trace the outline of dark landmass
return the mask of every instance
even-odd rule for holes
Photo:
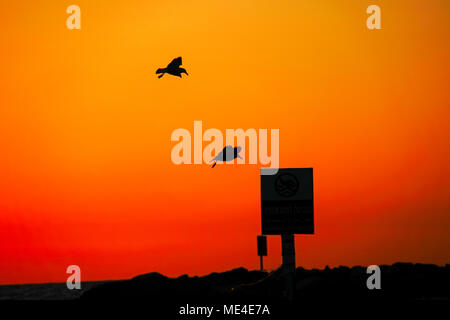
[[[24,285],[0,285],[0,300],[62,300],[79,299],[83,301],[94,300],[122,301],[127,300],[165,301],[168,299],[182,303],[190,301],[207,302],[242,301],[248,299],[271,301],[285,300],[286,296],[284,280],[281,269],[271,272],[249,271],[241,267],[224,273],[212,273],[202,277],[185,275],[175,278],[170,278],[155,272],[137,276],[128,280],[88,282],[82,282],[82,290],[68,290],[65,283],[34,284]],[[295,298],[303,300],[328,299],[350,299],[355,300],[370,299],[417,300],[431,299],[438,300],[450,300],[450,265],[442,266],[427,264],[396,263],[391,266],[381,265],[381,290],[369,290],[365,284],[370,274],[366,274],[366,267],[343,267],[307,270],[300,267],[296,269],[295,280]]]
[[[193,302],[198,303],[243,303],[247,301],[272,302],[281,302],[286,300],[285,283],[281,268],[270,273],[258,271],[248,271],[243,268],[240,268],[221,273],[214,273],[201,277],[184,275],[177,278],[169,278],[158,273],[152,273],[141,275],[129,280],[117,281],[102,284],[84,292],[80,300],[136,301],[143,300],[155,303],[161,303],[168,300],[183,303]],[[450,264],[443,267],[427,264],[396,263],[391,266],[381,265],[381,289],[368,290],[366,283],[369,276],[366,271],[367,267],[343,267],[307,270],[300,267],[296,269],[295,280],[295,299],[303,301],[312,300],[348,300],[352,301],[361,300],[390,300],[395,301],[404,300],[445,300],[450,301]]]
[[[83,293],[98,285],[106,283],[106,281],[101,281],[97,282],[81,282],[81,290],[68,290],[66,283],[56,283],[34,284],[12,285],[0,285],[0,300],[70,300],[79,298]]]
[[[285,280],[281,268],[272,272],[250,271],[240,268],[221,273],[213,273],[202,277],[185,275],[175,278],[170,278],[158,273],[151,273],[138,276],[128,280],[100,282],[82,282],[82,290],[68,290],[65,283],[52,284],[0,286],[0,300],[65,300],[62,304],[52,304],[50,309],[57,310],[59,305],[62,309],[58,313],[67,310],[78,310],[80,315],[94,311],[104,318],[106,313],[116,316],[119,311],[128,317],[132,311],[151,319],[206,319],[206,316],[181,316],[180,310],[187,306],[214,306],[216,312],[210,319],[235,319],[220,312],[224,305],[267,305],[270,310],[270,316],[261,314],[257,317],[248,315],[247,319],[287,319],[303,317],[306,309],[312,309],[314,313],[336,311],[340,308],[346,312],[362,307],[370,313],[380,310],[380,306],[387,305],[391,311],[393,305],[402,316],[407,310],[414,315],[409,303],[429,304],[444,303],[446,310],[450,304],[450,265],[440,266],[426,264],[396,263],[391,266],[381,265],[381,289],[368,290],[366,283],[369,275],[366,267],[343,267],[307,270],[300,267],[296,269],[295,280],[295,296],[293,302],[286,299]],[[23,308],[16,301],[12,301],[14,313]],[[33,303],[32,310],[39,308]]]

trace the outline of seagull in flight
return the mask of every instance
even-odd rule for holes
[[[212,167],[213,169],[216,165],[218,160],[219,161],[231,161],[235,159],[235,158],[239,158],[242,159],[242,158],[239,154],[240,150],[241,152],[241,148],[242,147],[238,146],[234,148],[231,146],[225,146],[223,150],[216,155],[211,161],[215,161]]]
[[[170,74],[171,75],[177,76],[181,78],[181,74],[184,73],[188,76],[188,74],[184,68],[179,68],[182,63],[182,59],[183,58],[179,57],[174,59],[169,63],[166,68],[161,68],[157,69],[156,74],[161,74],[157,77],[160,78],[166,73]]]

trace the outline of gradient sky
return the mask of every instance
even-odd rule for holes
[[[156,270],[170,276],[218,272],[241,266],[252,269],[259,267],[255,236],[260,233],[259,165],[218,166],[213,170],[207,165],[174,165],[170,159],[172,131],[178,128],[193,130],[193,120],[202,120],[204,128],[280,129],[280,167],[314,167],[315,220],[316,235],[296,235],[297,264],[306,268],[345,265],[389,264],[398,261],[450,264],[450,85],[450,2],[446,0],[420,1],[334,1],[330,0],[300,1],[122,0],[26,1],[2,1],[0,5],[1,47],[0,54],[0,283],[65,282],[67,265],[80,265],[83,280],[121,279]],[[155,70],[180,55],[190,76],[156,78]],[[270,236],[266,265],[270,270],[281,264],[281,237]],[[366,28],[366,7],[372,3],[381,6],[382,30],[371,31]],[[66,29],[66,6],[76,3],[81,7],[82,30]]]

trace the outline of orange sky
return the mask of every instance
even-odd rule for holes
[[[450,262],[450,170],[450,95],[449,91],[450,59],[450,6],[448,1],[336,1],[328,0],[306,1],[107,0],[88,1],[20,0],[0,3],[1,39],[0,88],[0,283],[20,283],[66,281],[66,266],[74,264],[81,266],[83,280],[119,279],[155,270],[170,276],[184,274],[203,274],[238,267],[257,268],[256,236],[260,231],[259,165],[218,166],[213,170],[207,165],[174,165],[170,159],[172,131],[178,128],[193,130],[193,120],[202,120],[204,128],[280,129],[280,167],[314,167],[315,235],[296,236],[297,264],[306,267],[382,264],[403,261],[443,264]],[[189,76],[179,79],[168,75],[158,80],[154,71],[181,55]],[[365,10],[370,3],[381,6],[382,30],[368,31]],[[271,269],[281,264],[280,236],[270,236],[266,266]],[[82,30],[66,29],[66,6],[75,3],[81,7]]]

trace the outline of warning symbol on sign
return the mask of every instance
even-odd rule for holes
[[[278,194],[284,197],[291,197],[297,193],[299,187],[299,183],[297,179],[294,174],[288,173],[283,173],[276,178],[275,183],[275,189]]]

